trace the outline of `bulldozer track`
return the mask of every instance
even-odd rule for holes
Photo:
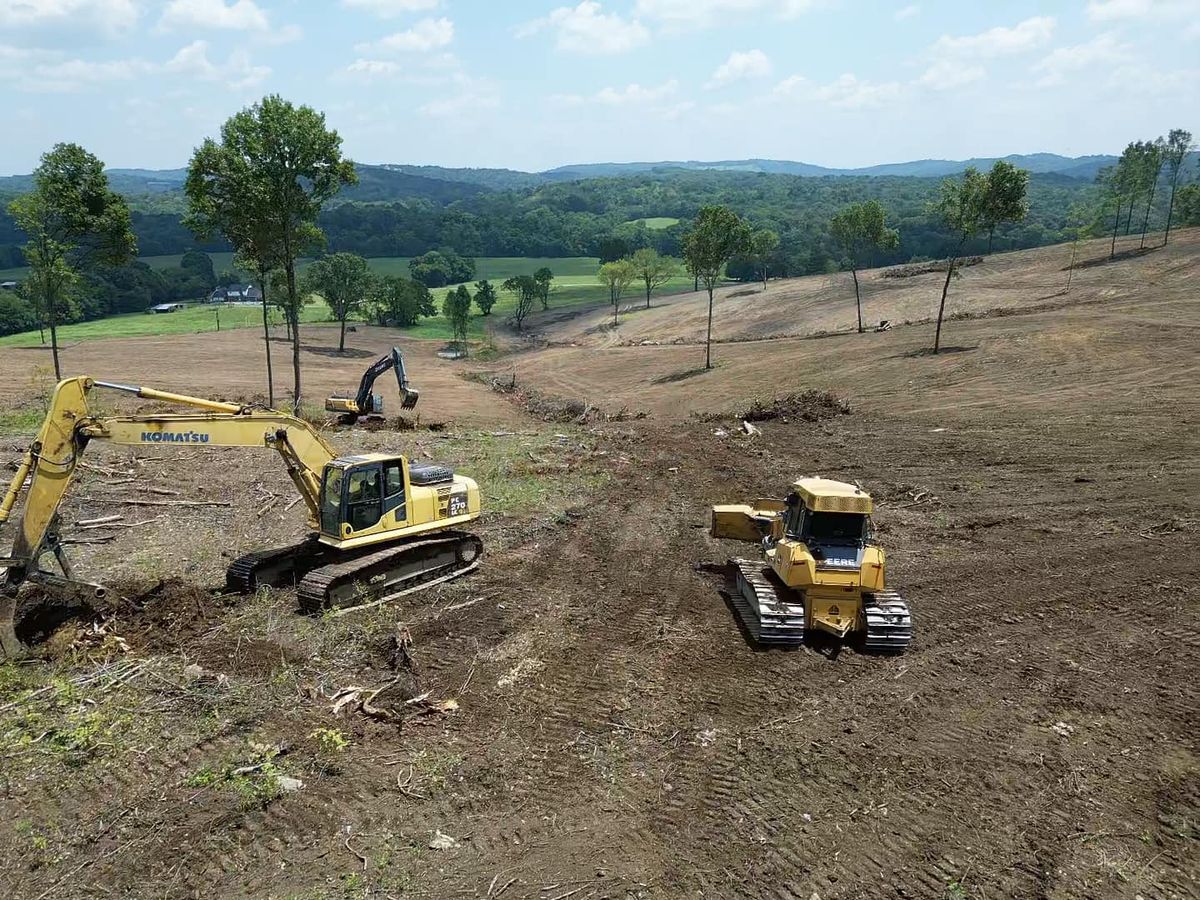
[[[872,594],[865,595],[863,609],[866,625],[864,645],[867,650],[902,653],[912,641],[912,617],[908,605],[896,591],[885,590]]]
[[[803,645],[806,625],[804,605],[786,594],[787,590],[770,580],[761,562],[736,558],[730,560],[730,566],[735,582],[735,590],[731,596],[733,606],[743,624],[755,643],[783,647],[799,647]]]

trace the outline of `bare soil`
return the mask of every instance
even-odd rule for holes
[[[511,479],[535,478],[550,493],[506,504],[480,522],[487,553],[478,573],[396,604],[337,618],[303,618],[285,590],[231,601],[211,595],[230,556],[302,533],[284,475],[245,450],[146,454],[95,447],[96,465],[144,474],[189,496],[232,503],[117,532],[110,543],[75,547],[88,576],[166,584],[153,596],[112,611],[102,626],[129,649],[82,639],[57,657],[0,669],[0,894],[32,898],[122,896],[658,898],[1188,898],[1200,896],[1200,608],[1200,381],[1196,364],[1198,232],[1191,231],[1165,251],[1086,270],[1095,281],[1047,305],[1029,289],[1061,248],[987,259],[967,275],[1004,265],[989,303],[1008,312],[947,323],[948,353],[928,356],[929,326],[898,327],[889,333],[726,342],[713,348],[718,368],[689,375],[703,359],[696,345],[625,346],[587,334],[585,317],[558,323],[561,341],[489,364],[545,398],[650,413],[643,420],[546,423],[483,383],[447,378],[456,427],[443,434],[340,431],[334,439],[349,450],[389,446],[490,474],[481,487],[511,497]],[[759,651],[745,643],[722,596],[724,559],[754,548],[711,540],[706,531],[709,504],[776,494],[805,473],[855,480],[873,493],[891,581],[914,607],[917,640],[904,657],[877,657],[818,641],[801,652]],[[340,688],[385,686],[412,677],[428,702],[397,726],[334,703]],[[78,499],[112,490],[110,476],[91,470],[73,494],[71,521],[115,508]],[[807,390],[831,391],[851,412],[826,416],[829,405],[774,401]],[[444,406],[439,387],[424,365],[413,368],[424,406]],[[94,369],[114,370],[129,348],[93,345]],[[195,381],[147,367],[146,382],[196,390]],[[756,400],[764,411],[754,437],[736,429]],[[410,668],[397,668],[397,635],[411,636]],[[772,291],[820,292],[818,278],[772,287]],[[275,773],[304,782],[297,791],[280,790]],[[929,276],[896,280],[905,292]]]

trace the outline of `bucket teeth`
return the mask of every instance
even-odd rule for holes
[[[798,647],[803,645],[806,622],[803,602],[791,592],[770,580],[761,562],[733,558],[729,563],[737,585],[732,595],[732,603],[739,618],[755,642],[762,645],[782,647]]]

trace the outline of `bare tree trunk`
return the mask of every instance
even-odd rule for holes
[[[713,313],[713,285],[709,282],[707,285],[709,299],[708,310],[708,321],[706,339],[706,356],[705,369],[711,369],[711,332]]]
[[[49,325],[51,336],[51,342],[53,362],[56,377],[56,381],[62,381],[59,353],[55,321],[52,318]]]
[[[989,229],[989,238],[987,248],[987,253],[989,256],[992,252],[994,235],[994,227]]]
[[[339,352],[344,354],[344,347],[346,328],[346,318],[343,316],[340,320],[340,327]]]
[[[1130,235],[1131,226],[1131,222],[1134,204],[1134,198],[1132,195],[1131,197],[1127,214],[1125,228],[1125,236]]]
[[[1165,232],[1162,246],[1165,247],[1169,239],[1169,234],[1171,229],[1173,213],[1173,206],[1175,197],[1177,182],[1177,171],[1172,179],[1171,188]]]
[[[943,321],[944,309],[948,292],[948,288],[955,269],[958,257],[965,243],[965,236],[961,239],[954,255],[950,260],[945,281],[943,287],[939,308],[935,336],[935,342],[933,350],[935,354],[939,352],[940,346],[940,334]]]
[[[284,250],[287,254],[286,268],[289,309],[289,317],[291,321],[292,339],[293,377],[294,381],[293,400],[293,412],[298,415],[300,411],[301,403],[300,339],[299,330],[299,316],[300,312],[296,290],[296,285],[294,261],[290,255],[290,250]]]
[[[857,277],[856,267],[852,266],[852,274],[855,288],[856,298],[856,305],[858,324],[858,333],[863,334],[863,328],[861,306],[860,289]]]
[[[694,286],[693,290],[694,292],[698,292],[698,275],[694,277]]]
[[[1115,254],[1115,244],[1120,223],[1121,205],[1121,198],[1118,197],[1111,244],[1110,245],[1110,260],[1114,258]]]
[[[650,309],[651,299],[651,290],[652,290],[649,280],[646,283],[646,309]]]
[[[1068,279],[1064,293],[1069,293],[1073,277],[1073,271],[1076,259],[1079,240],[1077,236],[1072,245],[1072,253],[1068,273]]]
[[[768,278],[768,270],[765,266],[761,271],[761,279],[763,287],[763,291],[767,290]]]
[[[1148,197],[1144,217],[1142,234],[1140,248],[1144,248],[1148,226],[1148,222],[1150,213],[1155,191],[1154,186],[1152,186]]]
[[[275,404],[273,392],[273,379],[270,340],[268,312],[267,281],[265,270],[259,270],[259,283],[262,305],[262,313],[264,333],[264,344],[266,356],[266,362],[268,385],[268,406],[274,408]]]

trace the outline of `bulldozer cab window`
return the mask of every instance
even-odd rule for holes
[[[374,526],[380,519],[382,514],[382,490],[381,479],[382,475],[379,465],[353,469],[348,476],[346,504],[347,522],[355,532]]]
[[[850,513],[814,512],[809,514],[807,525],[807,537],[819,542],[842,543],[854,543],[865,539],[867,518],[861,514]]]

